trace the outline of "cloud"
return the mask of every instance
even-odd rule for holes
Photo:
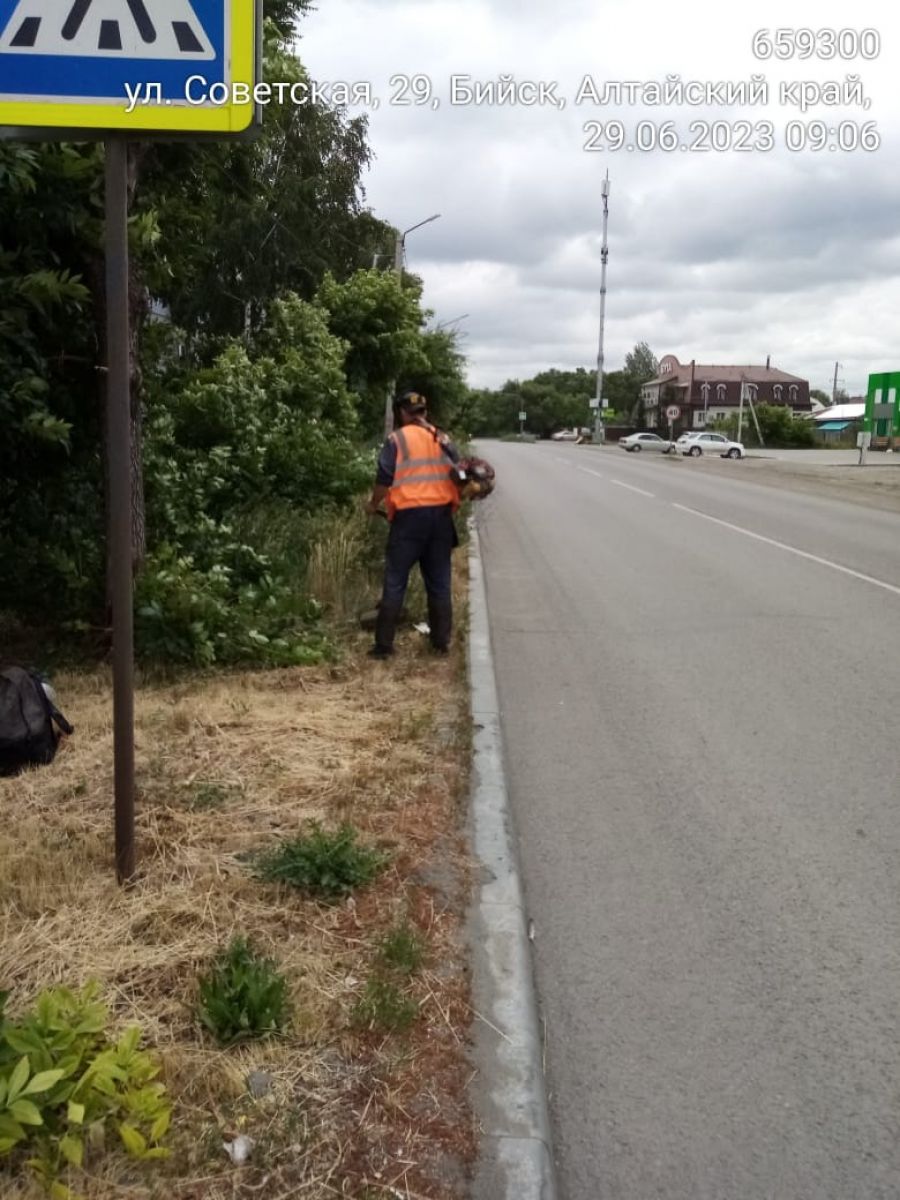
[[[315,79],[369,79],[383,103],[369,116],[374,162],[366,183],[369,201],[380,216],[403,229],[438,211],[442,219],[409,235],[408,265],[425,280],[425,301],[443,321],[468,312],[459,326],[474,385],[493,385],[552,366],[592,366],[596,356],[600,254],[600,182],[607,169],[611,178],[606,363],[613,370],[637,340],[697,361],[773,361],[823,387],[839,359],[849,390],[860,391],[870,370],[897,362],[893,313],[900,298],[900,183],[892,164],[900,112],[888,53],[873,61],[755,61],[750,42],[766,16],[741,17],[711,0],[686,0],[686,4],[525,0],[326,0],[302,25],[299,50]],[[760,71],[770,81],[770,106],[740,109],[579,108],[573,101],[581,79],[661,80],[677,72],[684,80],[747,80]],[[776,148],[750,153],[587,152],[583,127],[587,121],[622,121],[627,145],[635,145],[638,123],[672,121],[680,145],[692,142],[692,121],[772,121]],[[450,105],[450,76],[495,81],[501,74],[556,83],[566,106]],[[791,153],[784,146],[786,124],[820,119],[827,123],[875,121],[884,143],[879,151]],[[806,114],[777,105],[780,81],[836,80],[860,74],[871,108],[820,108]],[[835,0],[794,0],[792,26],[879,28],[886,47],[900,30],[900,16],[880,5],[858,5],[851,20]],[[427,75],[433,90],[427,106],[391,103],[411,75]]]

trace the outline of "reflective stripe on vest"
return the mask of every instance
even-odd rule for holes
[[[409,425],[397,430],[392,436],[397,452],[394,480],[387,498],[388,516],[406,508],[452,505],[455,509],[459,503],[459,491],[451,476],[452,466],[437,442],[431,429],[416,425]]]

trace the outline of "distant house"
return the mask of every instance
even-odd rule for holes
[[[816,431],[824,441],[839,440],[848,436],[861,428],[865,416],[866,404],[864,396],[851,399],[846,403],[825,407],[814,415],[813,422]]]
[[[663,427],[667,424],[665,412],[669,405],[677,405],[682,412],[676,423],[680,429],[703,428],[715,420],[733,414],[740,407],[741,389],[745,388],[745,406],[749,398],[755,404],[783,405],[798,415],[808,415],[812,410],[808,381],[770,366],[708,365],[691,362],[683,366],[674,355],[667,355],[660,361],[658,376],[641,386],[647,427]]]

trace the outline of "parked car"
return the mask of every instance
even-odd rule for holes
[[[553,433],[550,440],[559,441],[577,441],[582,436],[578,429],[564,429]]]
[[[674,442],[663,439],[654,433],[646,432],[639,432],[627,436],[618,442],[619,446],[629,452],[639,452],[643,450],[657,451],[668,454],[674,447]]]
[[[745,449],[743,444],[729,439],[721,434],[710,432],[697,432],[695,433],[682,435],[676,444],[683,455],[697,457],[705,453],[716,454],[720,456],[735,459],[745,457]]]

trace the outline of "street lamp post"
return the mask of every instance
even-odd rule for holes
[[[399,287],[402,283],[403,264],[406,236],[415,230],[438,219],[441,214],[435,214],[401,232],[397,231],[395,239],[394,268]],[[388,389],[386,398],[384,426],[385,438],[389,437],[393,429],[393,387]]]
[[[469,316],[468,312],[452,319],[443,321],[436,325],[434,331],[436,332],[467,319]]]
[[[399,280],[402,276],[404,251],[405,249],[405,239],[408,234],[425,225],[438,219],[441,214],[435,214],[402,232],[397,232],[395,240],[395,270]]]

